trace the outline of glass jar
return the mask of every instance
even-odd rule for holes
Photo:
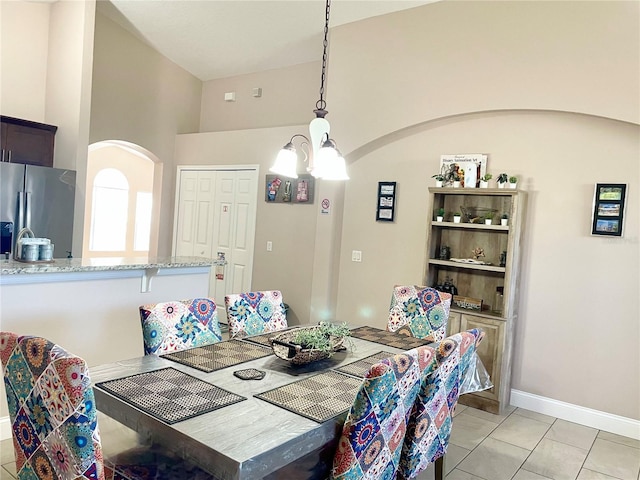
[[[496,287],[496,292],[494,298],[493,312],[501,314],[503,310],[504,300],[504,288],[503,286],[500,286]]]

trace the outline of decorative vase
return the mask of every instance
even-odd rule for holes
[[[492,225],[492,219],[487,219],[489,218],[485,219],[485,225]]]
[[[437,216],[436,219],[437,222],[443,222],[443,218],[445,217],[442,216]]]
[[[506,184],[506,183],[499,182],[498,184],[498,188],[504,189]]]
[[[488,188],[489,183],[488,181],[480,180],[480,188],[486,188],[484,189]]]
[[[502,218],[501,221],[501,225],[504,226],[508,226],[508,219],[504,218]]]
[[[454,181],[453,183],[453,187],[455,188],[459,188],[460,186],[460,181]]]
[[[439,188],[443,186],[443,181],[437,180],[435,181],[435,185],[438,189]]]
[[[457,215],[453,217],[454,224],[455,223],[460,223],[461,220],[461,216]]]
[[[517,187],[517,182],[515,183],[509,183],[509,188],[512,189],[516,189]]]

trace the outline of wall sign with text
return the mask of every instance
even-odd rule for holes
[[[376,221],[386,221],[393,222],[395,214],[395,206],[397,190],[396,182],[378,182],[377,206]]]
[[[595,187],[592,221],[592,235],[617,236],[621,237],[623,232],[623,224],[626,192],[627,184],[620,184],[598,183]]]

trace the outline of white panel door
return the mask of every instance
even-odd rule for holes
[[[215,257],[219,252],[224,253],[227,261],[223,280],[212,277],[212,293],[218,304],[223,307],[225,294],[251,291],[251,283],[255,233],[257,194],[257,170],[237,170],[235,171],[217,171],[213,234],[214,238],[213,252]]]
[[[215,171],[180,171],[180,186],[179,191],[177,229],[176,236],[175,255],[182,256],[212,257],[213,212],[215,197]]]

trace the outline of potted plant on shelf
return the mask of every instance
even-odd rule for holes
[[[436,221],[438,222],[442,222],[444,219],[445,212],[444,208],[439,208],[436,215]]]
[[[497,177],[498,187],[501,188],[505,188],[505,187],[508,182],[508,177],[507,173],[502,173]]]
[[[492,178],[492,174],[488,173],[486,174],[480,178],[480,188],[488,188],[489,182],[493,177]]]
[[[491,225],[494,217],[494,212],[490,211],[484,215],[484,220],[486,225]]]
[[[501,225],[503,226],[507,226],[508,224],[508,215],[509,214],[505,213],[501,216]]]
[[[454,223],[460,223],[461,219],[461,213],[459,212],[455,212],[453,215],[453,219]]]
[[[453,177],[452,175],[453,183],[453,187],[455,188],[459,188],[461,183],[461,179],[459,174],[456,170],[456,172],[453,172]]]
[[[442,187],[444,182],[445,178],[443,174],[436,174],[431,177],[434,178],[436,182],[436,187]]]
[[[517,187],[518,178],[516,176],[513,176],[509,177],[509,187],[512,189],[516,189]]]

